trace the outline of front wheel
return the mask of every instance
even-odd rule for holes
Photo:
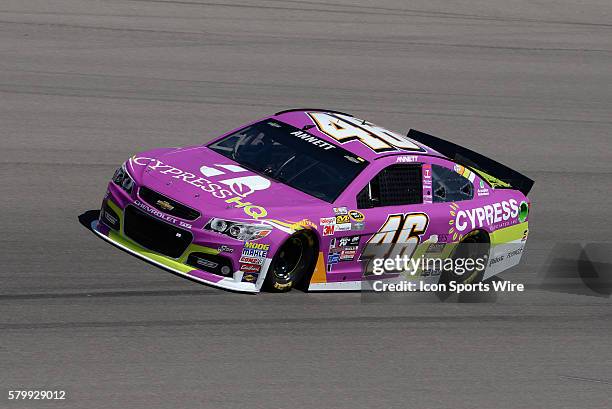
[[[316,253],[316,243],[314,238],[309,234],[297,233],[284,242],[278,250],[272,260],[264,284],[264,288],[268,290],[279,292],[285,292],[289,291],[307,277],[314,266]]]

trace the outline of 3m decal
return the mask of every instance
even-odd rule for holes
[[[376,153],[380,152],[391,151],[400,149],[404,150],[421,151],[422,149],[411,140],[400,134],[378,126],[370,122],[346,115],[334,113],[320,112],[310,112],[309,115],[319,130],[341,143],[358,140]]]
[[[333,225],[326,225],[322,226],[323,230],[322,232],[323,236],[329,236],[334,234],[335,232],[335,225],[331,224]]]

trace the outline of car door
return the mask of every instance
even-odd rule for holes
[[[328,257],[328,276],[333,280],[335,276],[347,280],[358,280],[360,276],[374,274],[372,258],[393,258],[397,256],[418,258],[429,253],[444,255],[451,248],[445,244],[461,239],[454,228],[454,212],[458,202],[471,199],[474,195],[473,181],[474,175],[462,167],[446,159],[422,155],[418,156],[396,156],[379,159],[372,170],[365,185],[356,187],[350,194],[354,197],[354,205],[347,208],[346,219],[352,222],[352,230],[344,232],[338,230],[330,242]],[[359,250],[352,263],[345,263],[347,257],[351,258],[356,244]],[[439,272],[425,271],[418,274],[437,276]]]
[[[346,218],[341,222],[350,222],[351,229],[347,231],[336,231],[330,242],[327,263],[327,276],[330,281],[357,281],[362,279],[364,268],[367,269],[370,262],[364,259],[373,256],[363,252],[370,242],[380,244],[376,249],[378,253],[382,251],[390,254],[380,254],[376,257],[394,256],[393,250],[401,255],[411,252],[421,240],[421,236],[427,231],[428,217],[423,211],[422,163],[397,163],[395,156],[378,160],[369,170],[368,176],[364,178],[360,186],[353,186],[344,202],[349,204],[346,208],[346,215],[337,215],[336,218]],[[394,245],[402,242],[402,246]]]

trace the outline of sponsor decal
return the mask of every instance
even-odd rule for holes
[[[340,252],[340,257],[339,261],[353,261],[357,251],[357,247],[347,247]]]
[[[290,281],[286,283],[281,283],[275,282],[272,286],[276,289],[282,290],[291,287],[293,283],[293,281]]]
[[[359,245],[361,236],[348,236],[346,237],[341,237],[334,241],[337,245],[339,247],[353,246],[357,246]]]
[[[338,232],[350,231],[352,228],[352,227],[351,223],[342,223],[344,224],[339,224],[335,225],[335,231]]]
[[[240,265],[240,271],[244,272],[245,273],[259,273],[261,269],[261,266],[256,264],[255,264],[244,263]]]
[[[527,217],[529,210],[529,206],[527,202],[523,201],[522,201],[520,205],[519,215],[518,216],[521,223],[525,221],[527,218]]]
[[[418,161],[418,156],[412,155],[408,156],[398,156],[396,160],[396,163],[413,163]]]
[[[323,236],[333,235],[335,232],[350,231],[352,228],[351,220],[349,214],[344,214],[342,215],[338,215],[334,217],[326,217],[320,219],[320,224],[323,228]]]
[[[146,212],[159,218],[163,220],[187,229],[192,229],[192,225],[183,221],[179,220],[172,216],[166,214],[144,203],[137,199],[132,203]]]
[[[411,140],[405,136],[376,125],[370,122],[347,115],[335,113],[321,112],[309,112],[308,114],[312,119],[318,130],[343,144],[352,141],[357,140],[370,149],[377,153],[387,151],[402,150],[421,151],[422,149]]]
[[[337,224],[344,224],[349,223],[350,225],[350,219],[349,215],[338,215],[337,217],[336,215],[335,222]]]
[[[332,253],[328,254],[328,264],[335,264],[339,262],[340,260],[340,253],[335,252],[337,253]]]
[[[265,258],[267,254],[267,251],[263,250],[254,249],[250,249],[244,248],[242,251],[242,256],[248,257]]]
[[[168,202],[163,200],[157,200],[156,203],[162,210],[170,211],[174,209],[174,206]]]
[[[256,275],[250,274],[246,274],[244,275],[243,276],[242,281],[247,282],[252,282],[256,281],[257,277]]]
[[[270,245],[268,244],[249,242],[245,242],[239,261],[241,263],[248,264],[252,264],[262,266],[269,251]]]
[[[477,195],[480,196],[488,196],[490,192],[489,193],[489,189],[486,186],[483,180],[480,180],[479,184],[479,188],[477,190]]]
[[[321,226],[332,225],[336,223],[336,221],[335,217],[326,217],[320,219],[320,224]]]
[[[346,237],[334,238],[330,241],[330,245],[329,254],[339,254],[338,261],[353,261],[357,251],[360,240],[360,236],[344,236]],[[332,262],[327,264],[333,264]]]
[[[437,242],[430,244],[429,247],[428,246],[426,253],[442,253],[446,245],[446,243],[442,242]]]
[[[432,164],[423,164],[422,169],[423,177],[422,175],[423,181],[423,203],[428,204],[432,203],[433,199],[432,190]]]
[[[335,217],[328,217],[324,218],[320,218],[320,224],[322,227],[322,232],[323,236],[327,236],[332,235],[335,233],[336,223],[335,225],[336,220]]]
[[[255,192],[271,187],[271,182],[267,179],[258,175],[231,177],[220,180],[216,180],[219,176],[227,177],[227,172],[238,173],[247,172],[247,170],[239,166],[231,164],[216,164],[215,167],[203,166],[199,170],[204,177],[182,170],[171,165],[168,165],[157,159],[145,157],[132,157],[130,161],[131,165],[146,166],[145,172],[153,170],[198,188],[210,194],[217,199],[221,199],[237,208],[241,208],[250,217],[256,219],[267,216],[267,209],[242,199]],[[215,177],[215,181],[209,179]]]
[[[503,255],[499,255],[501,256],[495,257],[490,259],[489,266],[491,266],[500,262],[504,260],[504,256]]]
[[[301,131],[296,131],[289,134],[296,136],[296,137],[312,144],[316,146],[320,147],[325,150],[335,149],[335,146],[323,140],[305,132]]]
[[[303,219],[303,220],[297,222],[292,225],[291,224],[291,228],[295,230],[299,230],[303,228],[311,228],[315,230],[318,230],[317,225],[311,221],[307,219]]]
[[[234,249],[231,247],[224,245],[220,245],[217,250],[220,252],[231,253],[233,253]]]
[[[516,199],[510,199],[507,201],[502,201],[470,209],[462,210],[456,202],[451,203],[449,212],[451,217],[449,221],[449,235],[452,235],[453,241],[460,240],[463,236],[463,232],[470,231],[478,228],[487,227],[493,229],[497,229],[509,226],[518,223],[519,207]]]
[[[334,234],[335,232],[335,228],[336,226],[332,224],[333,225],[326,225],[322,226],[323,228],[323,233],[322,231],[323,236],[329,236]]]
[[[244,247],[246,249],[250,249],[263,250],[268,251],[270,247],[270,244],[267,244],[250,242],[246,241],[248,242],[245,242]]]
[[[335,215],[344,215],[348,214],[348,211],[347,207],[334,207],[333,210]]]
[[[356,222],[360,222],[364,221],[365,217],[364,214],[356,210],[351,210],[349,213],[350,219]]]
[[[464,177],[468,179],[469,181],[473,183],[475,179],[475,174],[469,169],[468,168],[458,164],[454,164],[454,171]]]
[[[242,255],[239,260],[240,263],[248,264],[263,265],[265,259],[258,257],[254,257],[250,256]]]
[[[511,258],[517,255],[518,255],[522,254],[524,247],[520,247],[522,248],[519,248],[510,252],[508,252],[507,257],[507,258]]]
[[[365,226],[365,223],[363,222],[354,222],[352,223],[351,224],[351,230],[355,231],[359,231],[364,230]]]

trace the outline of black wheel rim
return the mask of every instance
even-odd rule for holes
[[[293,277],[293,275],[299,266],[302,259],[304,245],[300,239],[294,237],[289,240],[279,249],[278,258],[275,264],[274,274],[278,281],[290,281]]]

